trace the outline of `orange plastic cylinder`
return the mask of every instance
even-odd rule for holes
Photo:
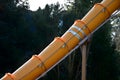
[[[14,77],[15,75],[15,80],[31,80],[29,79],[34,80],[37,76],[38,78],[38,74],[39,76],[41,72],[42,74],[45,70],[45,67],[44,66],[40,66],[43,64],[41,59],[36,55],[34,55],[31,59],[26,62],[26,63],[13,73]]]
[[[15,76],[9,73],[5,73],[7,74],[0,80],[15,80]]]
[[[41,57],[42,61],[43,59],[44,64],[46,67],[46,69],[48,69],[56,63],[64,56],[68,53],[69,50],[68,47],[61,38],[58,37],[56,38],[55,39],[46,49],[41,52],[38,56]]]
[[[88,13],[82,20],[83,21],[84,21],[90,30],[90,31],[94,31],[96,28],[97,27],[102,23],[108,18],[109,18],[112,13],[116,10],[120,8],[120,0],[103,0],[102,2],[95,5]]]
[[[120,8],[120,0],[103,0],[102,2],[95,5],[82,20],[76,20],[72,26],[70,28],[61,38],[59,37],[55,38],[55,40],[48,45],[39,55],[35,55],[22,66],[12,74],[9,73],[5,75],[2,79],[3,80],[34,80],[45,72],[53,66],[65,56],[74,48],[78,45],[79,41],[80,42],[92,32],[101,24],[107,19],[109,18],[112,13],[116,10]]]

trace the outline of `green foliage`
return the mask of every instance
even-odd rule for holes
[[[105,79],[114,80],[118,80],[117,77],[118,79],[117,71],[118,69],[116,65],[116,53],[114,47],[112,47],[111,39],[112,40],[110,35],[111,31],[111,28],[109,26],[111,25],[107,24],[105,25],[98,31],[93,35],[92,44],[91,42],[90,52],[91,54],[89,55],[88,64],[88,75],[87,79],[90,80],[107,80]]]
[[[0,74],[1,78],[6,72],[12,72],[14,71],[26,61],[34,54],[37,54],[45,48],[56,36],[61,35],[73,24],[76,19],[81,19],[90,9],[93,5],[94,3],[99,2],[102,0],[74,0],[74,2],[71,2],[68,0],[70,5],[66,4],[67,9],[65,10],[61,8],[59,3],[48,5],[46,5],[44,9],[39,8],[38,10],[33,12],[34,11],[27,10],[29,9],[29,5],[27,1],[28,0],[1,0],[0,3],[0,46],[0,66]],[[113,80],[118,80],[118,68],[120,65],[115,65],[120,62],[119,61],[118,54],[116,54],[115,47],[112,46],[111,29],[109,23],[102,28],[94,34],[92,40],[89,53],[87,68],[87,79],[90,80],[108,80],[106,79]],[[63,61],[57,66],[42,78],[40,79],[43,80],[79,80],[81,77],[81,53],[80,49],[76,49],[78,50],[74,51],[72,55],[71,55]],[[64,23],[59,27],[58,27],[60,19]]]
[[[1,73],[5,73],[9,71],[11,72],[12,71],[16,68],[15,66],[19,67],[16,64],[16,63],[21,55],[20,53],[23,52],[20,49],[15,47],[15,44],[16,42],[13,37],[16,33],[15,29],[17,25],[17,21],[19,20],[19,11],[18,13],[15,3],[14,5],[14,0],[9,0],[11,1],[5,0],[1,0],[1,4],[0,2],[1,6],[0,15],[1,16],[0,21],[0,46],[1,44],[0,49],[0,55],[1,61],[0,65],[3,65],[0,68]],[[18,55],[15,54],[18,53]],[[9,68],[9,69],[7,68],[8,66]]]
[[[15,0],[8,1],[6,0],[2,0],[0,4],[1,4],[0,13],[0,46],[0,61],[1,59],[0,66],[0,74],[1,78],[6,72],[10,72],[12,73],[14,71],[26,61],[34,54],[38,54],[42,50],[52,41],[57,34],[57,27],[61,9],[58,7],[60,7],[58,3],[55,5],[46,5],[45,9],[41,10],[40,8],[35,12],[30,11],[28,10],[29,6],[27,2],[27,0],[23,1]]]

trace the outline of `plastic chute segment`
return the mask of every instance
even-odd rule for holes
[[[86,29],[90,32],[88,33],[91,33],[91,31],[87,25],[88,24],[81,20],[77,20],[74,22],[74,26],[75,25],[79,23],[83,24],[84,26],[81,27],[82,30]]]
[[[103,7],[103,12],[107,11],[108,15],[110,16],[111,15],[108,9],[107,10],[107,6],[106,8],[103,4],[99,3],[97,3],[93,6],[98,6],[98,5],[102,7]]]
[[[63,48],[66,47],[67,47],[69,53],[70,50],[68,46],[64,40],[64,39],[61,38],[61,37],[57,37],[53,40],[58,40],[64,43]]]
[[[41,62],[39,66],[40,67],[44,67],[44,71],[48,70],[47,69],[44,64],[44,63],[38,55],[33,55],[32,58],[36,58]]]
[[[6,80],[15,80],[15,76],[14,75],[10,73],[6,73],[6,74],[3,78]],[[1,80],[2,80],[2,79],[1,78]]]

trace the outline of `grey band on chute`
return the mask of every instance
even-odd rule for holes
[[[72,30],[67,31],[69,32],[74,35],[74,36],[80,40],[82,39],[79,34]]]
[[[86,34],[81,28],[80,28],[74,25],[72,25],[72,28],[74,28],[81,32],[85,38]]]

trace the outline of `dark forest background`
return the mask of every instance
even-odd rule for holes
[[[37,11],[33,11],[29,10],[29,4],[27,0],[24,1],[20,0],[0,0],[0,77],[4,76],[4,74],[8,72],[12,73],[13,72],[30,58],[31,58],[31,56],[35,54],[39,54],[54,38],[54,37],[61,36],[73,23],[76,19],[81,19],[91,8],[94,4],[101,1],[102,0],[76,0],[72,1],[68,0],[66,4],[65,5],[61,7],[59,3],[48,5],[46,5],[44,9],[39,8]],[[107,23],[101,28],[93,35],[92,36],[90,43],[88,56],[87,61],[87,80],[120,80],[120,50],[118,47],[119,45],[116,46],[117,42],[115,41],[116,35],[111,34],[116,32],[114,31],[120,29],[120,15],[119,15]],[[42,78],[39,80],[80,80],[81,78],[81,53],[80,49],[76,49],[78,50],[74,51],[72,55],[71,55],[49,72]],[[111,26],[115,26],[113,25],[117,25],[116,28]],[[112,20],[114,24],[111,24]],[[118,22],[115,21],[117,20]]]

